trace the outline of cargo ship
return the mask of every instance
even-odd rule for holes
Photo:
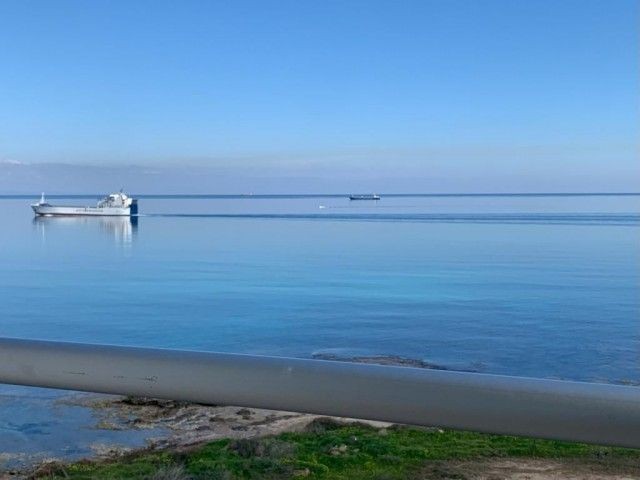
[[[138,207],[137,200],[132,198],[121,191],[120,192],[109,194],[98,202],[96,206],[76,206],[54,205],[47,202],[43,193],[39,202],[32,204],[31,206],[36,215],[41,216],[130,216],[137,215],[138,211]]]
[[[380,200],[380,196],[376,194],[360,194],[358,195],[350,195],[349,198],[351,200]]]

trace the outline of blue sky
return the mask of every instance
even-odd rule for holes
[[[392,1],[49,1],[5,0],[0,3],[0,191],[36,188],[33,172],[14,173],[21,166],[35,172],[43,162],[93,168],[140,166],[140,174],[154,167],[159,191],[180,169],[225,174],[224,186],[208,180],[195,190],[247,188],[260,193],[260,178],[282,179],[271,188],[298,191],[332,188],[387,190],[385,181],[397,191],[616,191],[635,190],[640,168],[638,141],[640,118],[639,75],[640,2],[627,0],[603,1],[446,0]],[[65,168],[65,175],[74,177],[73,168]]]

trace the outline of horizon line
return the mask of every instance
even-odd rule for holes
[[[559,197],[566,196],[640,196],[640,192],[483,192],[422,193],[417,192],[405,193],[383,193],[373,192],[378,195],[389,197],[485,197],[513,196],[530,197],[555,196]],[[133,193],[129,196],[135,196],[139,198],[253,198],[334,198],[347,197],[354,194],[364,194],[361,192],[350,192],[346,193],[268,193],[258,194],[248,193],[226,194],[202,193],[198,194],[180,193],[170,194],[148,193]],[[105,194],[103,193],[84,193],[80,194],[62,193],[50,193],[48,197],[75,198],[91,198]],[[31,198],[36,194],[22,193],[0,194],[0,198],[5,199]],[[372,192],[364,192],[369,195]]]

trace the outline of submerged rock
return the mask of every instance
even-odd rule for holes
[[[428,369],[461,371],[470,372],[477,372],[481,369],[475,367],[463,368],[453,368],[443,365],[433,363],[422,360],[394,355],[375,355],[353,356],[342,355],[331,353],[314,353],[311,358],[322,360],[337,361],[370,364],[395,366],[399,366]]]

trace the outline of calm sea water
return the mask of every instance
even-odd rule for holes
[[[0,198],[0,335],[5,336],[305,357],[323,353],[346,357],[362,355],[400,355],[448,367],[492,373],[605,382],[640,382],[640,196],[423,196],[385,197],[380,202],[352,202],[342,197],[203,198],[141,198],[138,221],[114,218],[33,218],[26,198]],[[43,399],[54,397],[53,391],[6,386],[0,387],[0,451],[54,451],[60,443],[55,434],[63,426],[80,431],[77,415],[58,411]],[[64,444],[82,454],[85,437],[77,435]],[[86,204],[94,200],[73,198],[55,202]],[[23,427],[36,417],[40,419],[34,433]]]

